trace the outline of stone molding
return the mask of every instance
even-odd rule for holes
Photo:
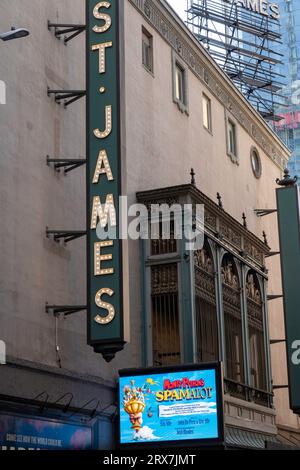
[[[269,408],[242,400],[225,394],[224,403],[225,425],[228,425],[250,431],[256,431],[270,435],[277,436],[276,413],[274,409]]]

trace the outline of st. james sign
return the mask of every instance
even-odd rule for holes
[[[121,350],[128,341],[124,300],[128,294],[124,294],[123,269],[123,246],[119,231],[118,206],[122,188],[122,142],[121,115],[123,110],[121,104],[122,95],[121,88],[122,66],[121,62],[124,56],[121,52],[122,43],[121,36],[122,1],[116,0],[106,1],[86,0],[87,40],[87,196],[87,271],[88,343],[108,361],[112,359],[117,351]]]

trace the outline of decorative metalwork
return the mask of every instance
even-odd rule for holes
[[[158,238],[151,238],[151,256],[157,255],[161,255],[165,254],[176,253],[177,249],[177,242],[175,238],[174,231],[174,221],[170,221],[170,230],[169,237],[165,237],[165,234],[163,234],[163,223],[161,222],[158,223]]]
[[[178,292],[178,281],[177,264],[167,264],[165,265],[153,266],[151,270],[151,277],[152,295],[160,295],[168,293],[173,293]]]
[[[220,208],[223,208],[222,197],[218,191],[217,196],[218,204]]]
[[[170,207],[174,204],[178,204],[179,202],[179,200],[177,196],[173,196],[169,197],[161,199],[157,198],[158,199],[150,199],[144,202],[147,208],[149,213],[151,212],[151,206],[159,204],[166,204]]]
[[[228,394],[237,398],[250,402],[254,402],[261,405],[269,408],[273,408],[273,393],[268,392],[254,388],[227,378],[224,378],[224,390],[225,394]]]
[[[225,255],[223,259],[221,270],[223,303],[224,316],[225,332],[226,362],[227,378],[243,384],[245,380],[244,365],[244,357],[243,342],[242,323],[241,300],[239,279],[233,259],[230,255]]]
[[[247,262],[254,268],[264,269],[264,256],[271,250],[265,243],[248,230],[240,223],[232,217],[198,189],[195,185],[188,184],[167,188],[136,193],[138,201],[146,205],[150,213],[152,204],[166,204],[170,207],[174,204],[179,204],[183,207],[183,201],[190,201],[194,204],[203,204],[205,208],[204,214],[205,232],[219,239],[221,245],[229,252],[238,258],[240,257],[242,250],[247,257]]]
[[[262,302],[260,289],[254,279],[254,274],[249,274],[247,278],[246,287],[246,292],[247,298],[252,300],[254,302],[260,306],[261,306]]]
[[[230,227],[228,223],[224,223],[223,221],[220,221],[219,230],[220,235],[227,240],[233,245],[237,247],[239,250],[242,246],[242,240],[240,235],[231,227]]]
[[[192,185],[196,185],[195,174],[195,172],[193,168],[191,168],[191,173],[190,171],[191,179],[191,183]]]
[[[180,363],[181,358],[180,341],[179,313],[178,298],[178,284],[177,263],[155,266],[151,267],[151,288],[152,310],[152,321],[153,361],[154,365],[167,365]]]
[[[215,276],[212,258],[208,254],[206,249],[194,251],[195,280],[195,290],[197,295],[206,301],[214,305],[216,304],[215,293]]]
[[[206,208],[204,214],[205,225],[206,225],[214,230],[216,230],[217,226],[217,217],[213,214]]]
[[[268,242],[266,233],[264,230],[262,233],[265,245],[268,246]]]
[[[287,168],[286,167],[284,171],[284,175],[283,179],[280,180],[279,178],[276,179],[276,183],[280,186],[286,186],[284,187],[291,186],[295,186],[298,180],[298,176],[291,177],[289,173],[289,169]]]
[[[257,247],[252,244],[250,240],[245,239],[244,245],[244,249],[248,256],[249,256],[255,260],[261,265],[263,265],[263,261],[264,257],[262,250],[258,250]]]
[[[225,394],[228,394],[237,398],[239,398],[247,401],[248,395],[248,387],[244,384],[240,383],[236,381],[225,378],[224,381]]]
[[[263,305],[260,287],[256,273],[250,271],[247,276],[246,283],[247,312],[248,316],[248,327],[250,371],[251,381],[251,386],[261,390],[266,390],[267,388],[266,366],[264,334]],[[259,396],[254,399],[259,400]]]
[[[244,385],[245,380],[242,320],[242,295],[238,272],[239,262],[253,267],[247,279],[245,290],[247,300],[250,336],[253,332],[251,328],[255,326],[262,335],[258,340],[264,342],[263,319],[263,305],[261,292],[253,276],[258,272],[265,279],[266,275],[262,270],[264,257],[269,251],[269,247],[212,201],[194,186],[190,184],[156,190],[147,191],[137,194],[138,201],[148,205],[153,204],[165,204],[175,200],[183,205],[184,199],[205,205],[206,211],[213,219],[217,228],[223,234],[218,237],[218,232],[210,226],[206,228],[204,248],[194,252],[195,312],[196,357],[198,361],[217,360],[219,352],[216,295],[216,274],[209,239],[224,249],[228,250],[223,259],[221,270],[222,291],[225,332],[226,364],[227,377],[232,395],[267,406],[271,403],[272,395],[265,391],[266,386],[262,376],[253,380],[252,386]],[[151,272],[152,326],[153,342],[153,359],[155,365],[164,365],[180,363],[181,358],[178,298],[178,264],[162,258],[162,263],[158,265],[159,259],[149,261]],[[252,377],[255,376],[257,370],[252,359],[251,368]],[[241,249],[246,249],[244,259],[240,257]],[[165,254],[156,248],[158,254]],[[261,354],[262,362],[265,357]],[[151,254],[156,253],[152,249]]]
[[[217,312],[216,304],[215,275],[213,262],[207,242],[202,250],[194,251],[195,286],[195,315],[196,331],[197,353],[197,360],[201,362],[218,360],[218,335]]]
[[[197,250],[194,252],[194,256],[195,266],[201,269],[210,274],[213,274],[214,270],[213,262],[211,256],[209,256],[206,248],[201,249],[203,250]]]
[[[222,280],[223,283],[233,289],[238,290],[239,288],[239,284],[238,277],[235,273],[235,271],[233,267],[233,263],[229,258],[222,266],[221,270]]]

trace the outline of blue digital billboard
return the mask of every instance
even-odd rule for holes
[[[92,449],[93,433],[92,427],[88,426],[74,424],[57,421],[32,417],[25,417],[9,414],[0,414],[0,450],[87,450]]]
[[[188,441],[206,441],[220,442],[223,438],[223,420],[220,369],[219,365],[214,364],[205,368],[195,366],[161,369],[128,370],[120,371],[119,393],[120,415],[120,445],[136,445],[149,443]]]

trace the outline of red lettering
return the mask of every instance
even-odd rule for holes
[[[188,378],[184,378],[182,381],[182,386],[185,387],[189,387],[189,384],[190,382]]]
[[[164,390],[169,390],[181,388],[187,388],[204,387],[206,382],[202,379],[198,380],[190,380],[186,377],[181,380],[176,380],[172,382],[168,379],[164,379]]]
[[[164,382],[164,390],[169,390],[171,387],[171,383],[169,379],[165,379]]]

